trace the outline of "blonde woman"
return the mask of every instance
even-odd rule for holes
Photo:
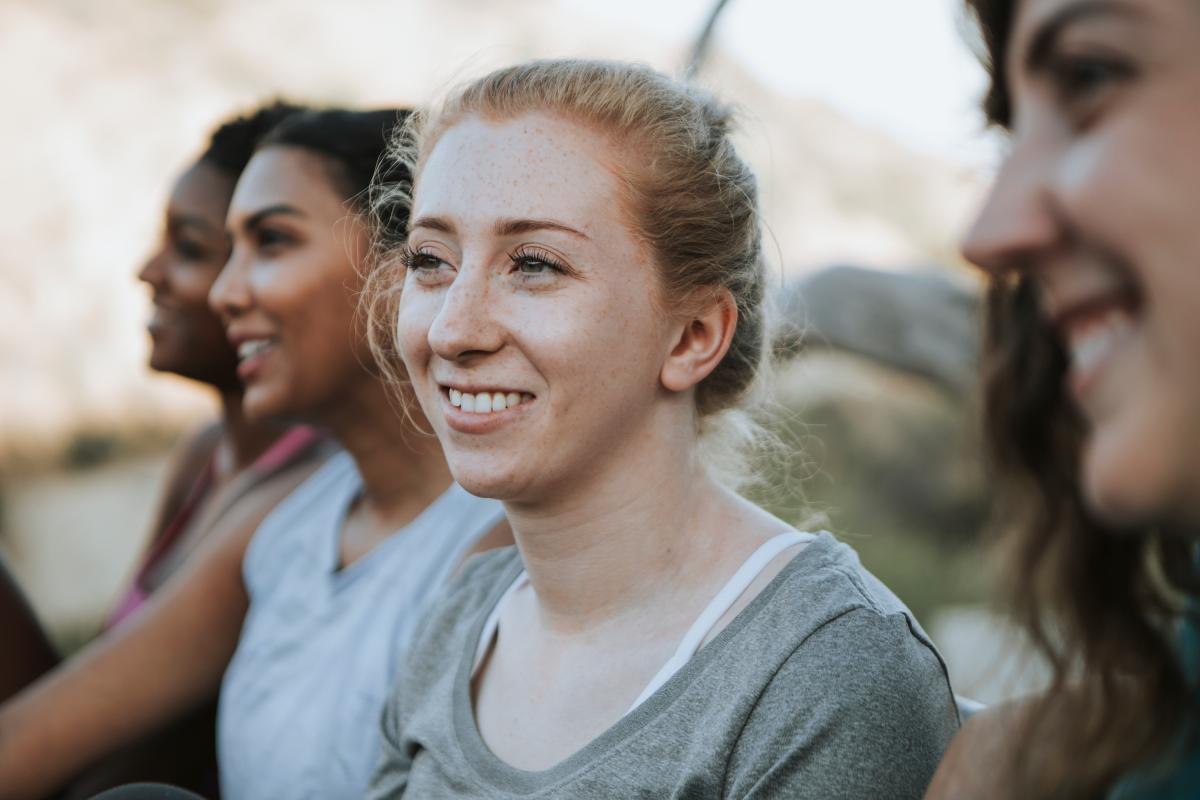
[[[383,255],[374,277],[376,321],[396,333],[396,347],[457,482],[473,493],[503,500],[518,545],[472,561],[424,627],[384,716],[384,753],[371,797],[920,797],[958,720],[942,660],[903,605],[829,534],[802,534],[719,484],[700,455],[700,443],[741,407],[762,365],[764,279],[754,178],[729,141],[730,112],[713,99],[645,68],[610,62],[548,61],[501,70],[463,89],[416,125],[405,153],[415,180],[411,226],[389,225],[393,205],[405,202],[402,187],[376,187]]]

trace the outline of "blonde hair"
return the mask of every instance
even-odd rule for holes
[[[728,291],[739,316],[729,351],[719,365],[696,388],[696,406],[702,434],[720,426],[726,439],[732,429],[743,431],[738,439],[752,438],[753,425],[743,418],[728,424],[749,393],[764,364],[767,338],[763,306],[765,280],[755,178],[730,141],[732,110],[702,90],[679,83],[646,66],[602,60],[539,60],[497,70],[452,94],[434,110],[414,115],[406,129],[394,140],[386,158],[405,165],[415,180],[442,133],[467,116],[503,121],[529,113],[551,113],[587,126],[613,139],[625,154],[618,172],[630,225],[655,257],[666,312],[680,312],[699,297],[713,298],[703,290]],[[398,183],[376,185],[372,196],[377,246],[372,292],[372,344],[382,361],[394,359],[395,298],[403,277],[399,254],[405,239],[411,185]]]

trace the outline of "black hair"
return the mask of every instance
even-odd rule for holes
[[[394,174],[399,168],[381,160],[390,141],[411,112],[407,109],[394,108],[374,111],[352,111],[343,109],[311,110],[290,116],[269,132],[259,143],[258,149],[274,146],[289,146],[304,149],[326,158],[330,163],[333,178],[346,197],[361,211],[366,211],[369,202],[368,191],[377,169],[383,170],[382,179],[389,180],[403,179],[404,175]]]
[[[208,145],[198,161],[215,167],[235,179],[240,175],[256,149],[261,139],[272,129],[290,116],[304,110],[302,106],[280,100],[276,100],[223,123],[211,134]]]

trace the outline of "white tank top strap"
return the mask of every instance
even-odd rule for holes
[[[503,607],[511,595],[528,582],[528,573],[522,570],[498,600],[485,621],[476,650],[472,671],[472,677],[475,676],[495,637],[498,628],[499,618]]]
[[[788,531],[770,539],[753,552],[710,602],[685,634],[673,656],[654,677],[626,713],[632,712],[664,684],[693,657],[710,631],[775,557],[788,548],[811,541],[816,537],[808,532]],[[500,597],[486,619],[477,644],[471,676],[476,675],[497,633],[500,615],[510,596],[529,582],[528,574],[522,570]]]
[[[811,541],[815,538],[812,534],[793,530],[777,535],[755,550],[713,598],[683,637],[674,655],[658,672],[627,711],[626,715],[635,710],[681,669],[693,657],[708,634],[773,559],[788,548]]]

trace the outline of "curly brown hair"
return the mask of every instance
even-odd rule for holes
[[[1186,679],[1173,642],[1175,626],[1187,611],[1187,598],[1200,588],[1191,541],[1152,527],[1117,528],[1091,515],[1081,494],[1080,464],[1085,425],[1065,389],[1066,353],[1038,307],[1038,297],[1030,275],[992,275],[987,293],[983,359],[985,440],[996,483],[1004,589],[1012,613],[1053,667],[1050,690],[1034,699],[1017,752],[1016,795],[1023,797],[1101,797],[1122,775],[1141,765],[1161,764],[1189,720],[1200,719],[1196,698]],[[1008,127],[1013,107],[1002,70],[1018,0],[965,0],[980,29],[991,83],[984,106],[991,123]]]

